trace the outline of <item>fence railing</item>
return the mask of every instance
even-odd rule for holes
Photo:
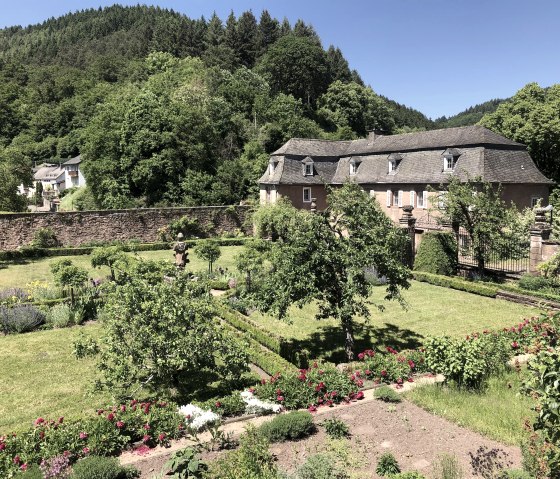
[[[482,257],[484,261],[484,269],[492,271],[501,272],[509,274],[520,274],[529,271],[530,237],[521,239],[515,238],[501,238],[495,241],[488,241],[478,245],[474,244],[469,235],[464,232],[459,232],[457,236],[458,240],[458,261],[460,266],[468,266],[479,267],[479,257]]]

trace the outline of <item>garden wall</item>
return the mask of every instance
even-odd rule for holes
[[[155,208],[72,212],[38,213],[14,213],[0,215],[0,250],[13,250],[31,242],[35,231],[41,228],[51,228],[63,246],[78,246],[93,242],[104,242],[116,240],[130,241],[137,240],[144,243],[158,241],[158,229],[186,215],[197,219],[200,226],[212,236],[229,232],[233,233],[240,230],[247,234],[252,234],[252,224],[249,220],[250,206],[210,206],[208,207],[174,208]]]

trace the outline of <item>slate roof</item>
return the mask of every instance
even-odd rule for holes
[[[81,155],[79,155],[75,157],[70,159],[62,164],[62,166],[80,164],[81,162]]]
[[[47,166],[42,166],[37,169],[33,176],[35,181],[47,181],[54,180],[58,178],[62,175],[64,175],[64,169],[57,165],[45,165]]]
[[[317,184],[341,184],[349,178],[361,184],[383,183],[420,184],[434,184],[447,183],[454,174],[463,180],[480,176],[486,181],[497,183],[518,183],[553,184],[535,166],[525,146],[498,135],[481,126],[462,127],[388,136],[377,136],[373,139],[365,139],[350,141],[336,141],[292,139],[271,155],[279,163],[272,177],[266,172],[259,182],[265,184],[289,184],[294,185]],[[443,153],[451,149],[457,154],[455,168],[452,172],[443,171]],[[314,160],[314,176],[303,176],[302,160],[309,156]],[[403,156],[395,172],[388,173],[389,156]],[[361,162],[355,175],[349,176],[349,163],[352,158]]]

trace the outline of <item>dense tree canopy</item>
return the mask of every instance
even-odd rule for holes
[[[560,84],[556,84],[548,88],[541,88],[537,83],[530,83],[520,90],[508,101],[500,104],[494,113],[490,113],[482,118],[480,124],[511,139],[527,145],[534,161],[544,174],[560,183]]]

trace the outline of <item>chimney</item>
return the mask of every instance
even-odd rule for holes
[[[369,131],[368,132],[368,136],[367,138],[370,143],[375,141],[379,136],[385,136],[386,134],[384,130],[380,129],[374,129]]]

